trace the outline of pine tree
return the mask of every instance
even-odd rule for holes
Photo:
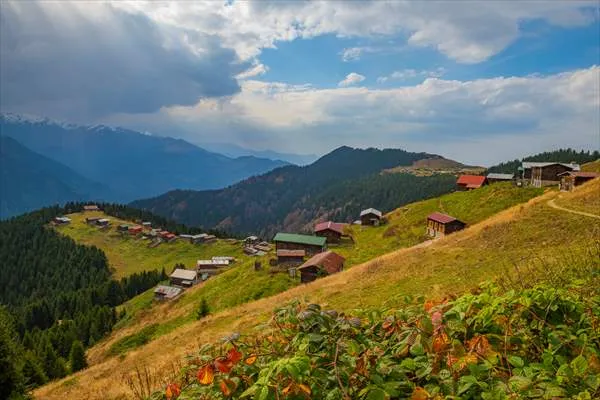
[[[208,304],[204,298],[202,298],[199,308],[198,308],[196,317],[199,320],[205,317],[210,314],[210,310]]]
[[[42,365],[39,359],[31,350],[27,350],[24,354],[23,374],[25,378],[27,385],[33,387],[40,386],[47,382],[48,378],[45,373]]]
[[[85,353],[83,345],[79,340],[75,340],[72,345],[69,358],[70,362],[71,372],[76,372],[87,367],[87,362]]]
[[[24,378],[22,374],[22,362],[19,357],[20,347],[17,341],[12,320],[6,310],[0,306],[0,398],[5,399],[20,394],[24,392]]]

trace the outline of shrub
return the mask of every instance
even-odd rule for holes
[[[198,309],[196,314],[196,318],[199,320],[205,317],[210,314],[210,310],[207,301],[203,298],[202,298]]]

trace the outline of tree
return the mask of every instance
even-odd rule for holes
[[[198,308],[196,317],[199,320],[205,317],[210,314],[210,310],[208,304],[204,298],[203,297]]]
[[[27,385],[33,387],[40,386],[47,382],[48,380],[40,360],[31,350],[27,350],[24,354],[23,374],[25,378]]]
[[[18,395],[24,392],[24,378],[22,372],[22,362],[19,357],[20,351],[12,319],[4,307],[0,307],[0,398],[7,399]]]
[[[85,352],[83,345],[80,341],[77,340],[72,343],[72,345],[69,357],[70,362],[71,372],[76,372],[83,369],[87,367],[87,362]]]

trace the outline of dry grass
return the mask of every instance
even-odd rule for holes
[[[169,333],[122,357],[107,358],[103,356],[109,345],[124,332],[119,332],[90,351],[91,367],[65,380],[51,383],[37,390],[35,396],[41,399],[60,399],[71,398],[97,400],[129,398],[133,396],[125,377],[135,373],[136,368],[152,367],[156,382],[163,382],[162,370],[167,377],[171,366],[202,343],[213,341],[232,331],[249,332],[268,317],[273,308],[295,299],[319,302],[341,310],[367,309],[384,305],[392,307],[402,304],[404,295],[424,295],[428,297],[438,297],[467,290],[483,281],[502,275],[513,274],[517,280],[526,267],[542,262],[545,268],[529,269],[530,273],[549,274],[555,266],[564,265],[563,254],[577,254],[598,244],[599,228],[597,221],[587,217],[561,212],[545,204],[559,194],[552,191],[521,205],[515,206],[465,230],[438,241],[427,247],[402,249],[350,269],[342,273],[291,289],[283,293],[223,311],[199,321],[184,325]],[[563,203],[580,202],[585,204],[599,195],[600,185],[599,181],[572,193],[563,194]],[[163,305],[152,312],[154,321],[171,316],[169,312],[178,312],[170,305]]]

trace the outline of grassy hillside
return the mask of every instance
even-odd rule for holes
[[[56,227],[60,232],[83,244],[96,246],[105,252],[116,277],[120,278],[138,272],[149,270],[159,270],[164,267],[169,272],[176,263],[181,263],[189,267],[194,266],[198,259],[210,258],[214,256],[228,256],[239,257],[243,256],[242,248],[238,241],[219,240],[213,243],[200,245],[193,245],[186,241],[178,240],[172,243],[164,243],[154,248],[148,248],[149,241],[136,238],[116,232],[114,226],[121,224],[132,224],[132,222],[119,219],[100,212],[88,212],[67,215],[72,219],[72,224]],[[111,219],[113,226],[111,230],[105,231],[85,223],[85,217],[99,216]]]
[[[600,174],[600,159],[593,161],[582,165],[581,168],[582,171],[591,172],[599,172]]]
[[[292,289],[278,295],[222,311],[197,322],[185,324],[120,358],[105,358],[111,347],[129,335],[137,333],[143,328],[178,314],[184,319],[194,308],[191,304],[184,307],[174,304],[161,305],[131,326],[116,333],[111,338],[90,350],[91,368],[66,381],[53,383],[37,390],[37,398],[57,399],[67,397],[96,399],[114,399],[131,394],[122,376],[133,372],[139,366],[148,366],[150,375],[157,379],[155,385],[160,387],[159,377],[166,375],[185,353],[194,349],[200,343],[215,340],[231,331],[252,332],[256,325],[267,318],[274,307],[296,299],[322,303],[341,310],[368,309],[372,307],[395,307],[403,304],[406,295],[422,295],[437,298],[471,288],[488,279],[501,276],[517,285],[543,277],[553,276],[558,280],[572,268],[594,264],[598,267],[599,227],[595,219],[554,209],[546,204],[559,194],[551,191],[524,204],[515,206],[465,230],[433,243],[429,246],[401,249],[330,277]],[[563,194],[561,201],[585,204],[599,196],[600,182],[595,181],[581,187],[576,192]],[[200,292],[203,288],[193,289]]]

